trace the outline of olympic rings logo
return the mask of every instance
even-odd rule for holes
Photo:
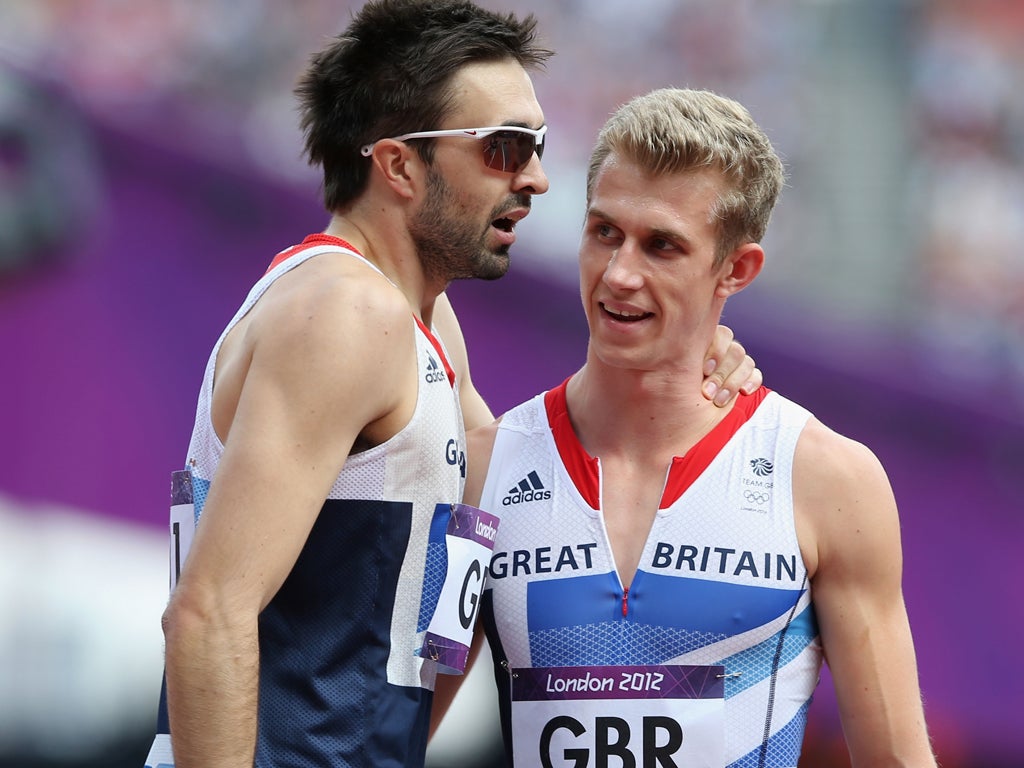
[[[766,492],[749,490],[750,489],[744,491],[743,495],[746,501],[759,504],[766,504],[770,499],[770,494]]]

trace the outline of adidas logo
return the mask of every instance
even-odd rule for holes
[[[447,376],[446,372],[441,368],[434,357],[428,353],[428,359],[427,372],[424,378],[427,383],[434,383],[446,380]]]
[[[510,489],[508,493],[502,500],[503,507],[516,504],[539,500],[546,500],[551,498],[551,491],[545,489],[536,471],[532,471],[515,486]]]

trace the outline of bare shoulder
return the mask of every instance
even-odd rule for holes
[[[798,442],[794,460],[794,506],[802,550],[811,575],[826,561],[831,565],[863,565],[879,556],[890,556],[895,551],[897,563],[900,543],[898,518],[895,501],[887,475],[877,456],[864,444],[838,433],[812,418],[805,427]]]
[[[254,318],[253,327],[259,338],[270,346],[277,356],[306,359],[306,365],[321,365],[337,369],[341,373],[363,370],[371,374],[379,367],[383,370],[393,365],[397,358],[408,355],[413,332],[410,308],[402,293],[382,275],[356,259],[343,255],[311,259],[280,278],[261,301],[260,314]]]
[[[795,471],[802,483],[851,484],[855,486],[865,482],[887,481],[883,467],[871,449],[862,443],[836,432],[816,419],[811,418],[802,432],[797,446],[795,459],[796,465]]]
[[[361,261],[343,254],[319,256],[309,260],[278,279],[257,306],[261,323],[268,336],[291,336],[298,331],[303,335],[313,333],[312,339],[326,340],[343,337],[347,339],[347,346],[360,341],[367,332],[375,341],[400,329],[411,336],[410,308],[402,293],[382,275]]]
[[[404,424],[414,404],[416,390],[414,328],[411,309],[403,294],[390,281],[357,259],[341,254],[312,258],[279,278],[256,305],[245,332],[245,345],[250,357],[246,387],[258,381],[275,390],[282,403],[292,402],[292,412],[304,411],[328,430],[344,425],[346,433],[362,433],[361,439],[375,442],[387,438]],[[377,429],[364,430],[375,423]]]

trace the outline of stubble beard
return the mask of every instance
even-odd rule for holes
[[[509,268],[509,248],[503,245],[496,249],[486,247],[486,239],[492,221],[500,215],[497,211],[487,222],[483,233],[476,227],[471,217],[464,213],[453,191],[441,175],[431,170],[427,177],[427,194],[425,202],[410,227],[410,233],[427,279],[446,283],[459,279],[495,280],[503,276]]]

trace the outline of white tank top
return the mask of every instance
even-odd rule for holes
[[[586,454],[568,423],[564,384],[506,413],[499,426],[480,506],[501,517],[481,613],[495,660],[507,750],[513,751],[508,669],[618,665],[723,665],[725,669],[724,705],[725,765],[797,765],[810,697],[818,679],[821,651],[808,581],[795,530],[792,502],[792,462],[796,443],[810,413],[767,389],[740,400],[723,422],[669,469],[662,501],[628,593],[618,579],[600,508],[601,463]],[[530,744],[531,756],[517,755],[516,765],[531,765],[537,748]]]
[[[347,457],[293,570],[259,618],[260,666],[257,767],[314,762],[321,765],[394,767],[422,764],[437,664],[418,655],[427,629],[421,610],[434,587],[426,570],[430,527],[436,506],[460,503],[465,482],[464,431],[457,384],[440,341],[414,317],[419,381],[417,401],[410,423],[386,442]],[[188,454],[197,522],[223,450],[209,417],[217,355],[227,333],[254,305],[276,279],[308,260],[331,253],[368,262],[339,239],[313,234],[301,244],[279,254],[266,274],[257,282],[211,352],[201,389]],[[162,700],[159,733],[154,745],[168,743]],[[148,761],[147,765],[170,764],[170,758]]]

